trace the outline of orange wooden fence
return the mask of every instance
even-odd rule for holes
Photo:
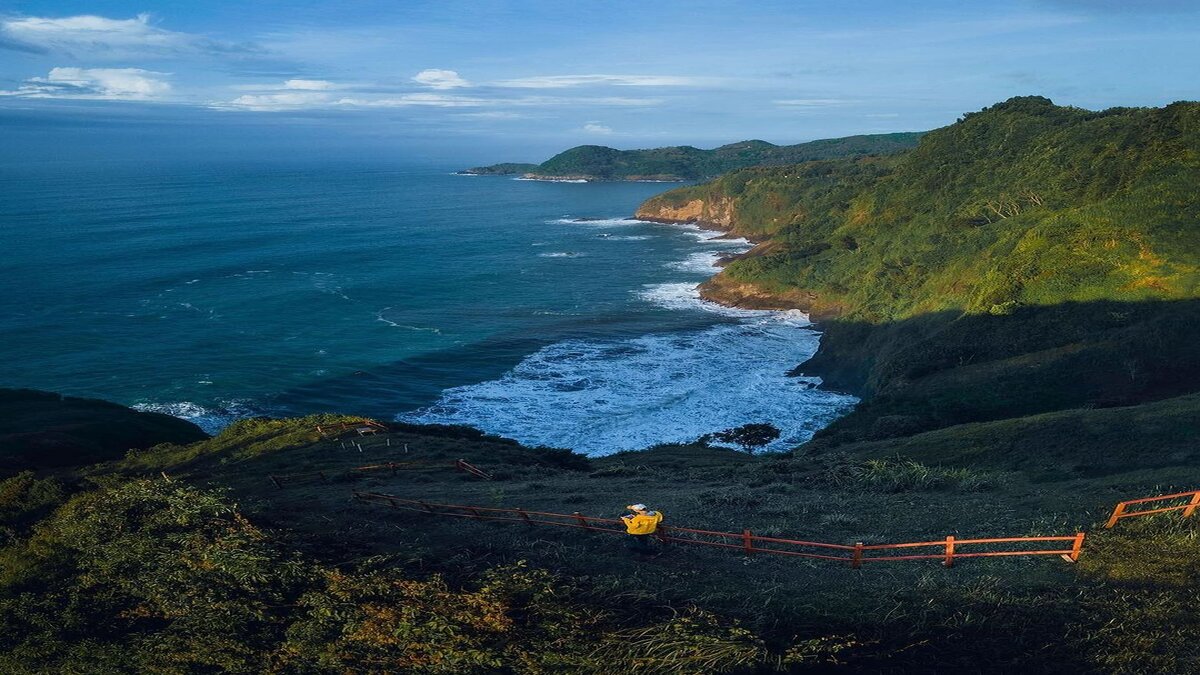
[[[1112,528],[1120,519],[1139,516],[1182,510],[1185,518],[1193,515],[1200,506],[1200,490],[1124,501],[1117,504],[1112,514],[1106,523],[1104,528]],[[1134,511],[1128,511],[1129,507],[1148,503],[1164,501],[1181,500],[1185,498],[1189,500],[1185,503],[1180,503],[1163,507],[1153,508]]]
[[[379,471],[389,471],[393,474],[402,469],[431,468],[453,468],[478,478],[486,480],[494,480],[491,475],[462,459],[458,459],[453,462],[420,460],[381,463],[350,468],[346,471],[350,476]],[[281,488],[285,485],[291,484],[315,482],[327,482],[332,471],[318,470],[318,471],[284,474],[268,474],[268,478],[276,488]]]
[[[867,562],[918,560],[940,560],[949,567],[956,559],[999,556],[1058,555],[1069,562],[1077,561],[1086,535],[1081,532],[1068,536],[1024,537],[960,539],[948,535],[944,540],[894,544],[850,545],[805,541],[755,535],[748,529],[733,533],[660,525],[655,534],[661,541],[739,550],[747,554],[764,553],[846,562],[856,568]],[[385,504],[395,508],[445,516],[468,518],[484,521],[524,523],[529,526],[541,525],[566,527],[613,534],[626,534],[621,520],[572,514],[532,511],[519,508],[501,508],[447,504],[408,499],[380,493],[354,491],[354,498],[360,501]],[[1019,548],[1015,544],[1061,544],[1052,548]],[[990,545],[1004,545],[1008,550],[976,550]]]

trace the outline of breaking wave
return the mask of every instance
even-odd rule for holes
[[[541,349],[496,380],[446,390],[435,405],[398,418],[409,422],[469,425],[531,445],[571,448],[594,456],[666,443],[693,441],[702,435],[750,422],[770,422],[783,433],[768,449],[783,450],[802,443],[854,404],[855,398],[817,388],[819,377],[788,377],[788,371],[814,354],[820,336],[797,317],[788,313],[759,312],[756,319],[722,324],[700,330],[619,340],[568,340]]]

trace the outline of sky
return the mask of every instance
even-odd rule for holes
[[[1011,96],[1037,94],[1061,104],[1096,109],[1118,106],[1157,106],[1200,97],[1200,2],[1193,0],[1062,0],[777,2],[496,0],[344,0],[333,2],[263,0],[30,2],[0,1],[0,162],[119,158],[404,158],[449,162],[540,161],[567,147],[587,143],[626,148],[687,144],[705,148],[754,137],[781,144],[856,134],[931,129]]]

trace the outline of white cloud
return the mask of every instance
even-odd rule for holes
[[[808,108],[816,108],[837,106],[852,103],[853,101],[841,99],[823,99],[812,98],[808,99],[792,99],[776,100],[772,102],[778,106]]]
[[[586,75],[539,76],[498,81],[492,84],[500,87],[546,89],[593,85],[642,86],[693,86],[714,82],[714,78],[700,78],[680,76],[646,75],[621,75],[593,74]]]
[[[270,94],[254,94],[241,96],[228,103],[215,107],[236,108],[260,111],[276,111],[320,106],[330,103],[330,96],[324,92],[304,91],[295,91]]]
[[[601,135],[610,135],[614,133],[612,128],[595,121],[590,121],[583,124],[582,131],[587,133]]]
[[[248,92],[232,100],[213,103],[209,106],[220,109],[266,111],[295,110],[305,108],[488,108],[493,109],[475,114],[477,118],[514,119],[525,116],[499,108],[547,108],[570,105],[591,106],[644,107],[662,104],[661,99],[611,97],[497,96],[470,96],[448,93],[420,92],[393,94],[382,94],[372,87],[358,88],[325,80],[304,80],[294,79],[279,83],[234,86],[233,90]],[[605,133],[598,128],[592,133]]]
[[[236,91],[246,91],[260,93],[278,91],[327,91],[337,89],[344,89],[348,87],[326,80],[302,79],[290,79],[282,82],[245,84],[233,85],[229,88]]]
[[[427,69],[420,72],[411,79],[430,88],[441,90],[467,87],[471,84],[459,75],[456,71],[451,70],[433,69]]]
[[[459,113],[455,116],[462,118],[477,119],[507,120],[528,119],[532,116],[526,114],[504,111],[484,111],[480,112]]]
[[[144,101],[158,99],[170,92],[172,86],[164,79],[168,74],[134,68],[95,68],[57,67],[52,69],[46,77],[37,77],[28,79],[16,90],[0,91],[0,95],[33,98],[65,98]]]
[[[337,101],[339,105],[370,107],[400,107],[417,106],[440,107],[549,107],[565,105],[621,106],[653,106],[663,102],[658,99],[624,98],[616,97],[553,97],[535,96],[511,98],[489,98],[444,94],[422,93],[414,93],[382,98],[348,97]]]
[[[333,104],[332,91],[343,87],[329,80],[299,79],[290,79],[280,83],[245,85],[236,86],[232,89],[255,92],[241,96],[231,101],[211,104],[211,107],[226,109],[239,109],[259,111],[275,111],[327,106]]]
[[[443,107],[475,107],[487,105],[494,103],[485,99],[459,96],[424,93],[415,93],[383,98],[344,98],[337,101],[338,105],[376,107],[395,107],[418,106]]]
[[[324,80],[295,79],[291,79],[284,82],[284,88],[295,90],[317,91],[328,90],[334,88],[334,83]]]
[[[70,54],[86,54],[93,57],[115,59],[138,55],[166,55],[196,52],[256,52],[261,50],[251,45],[221,42],[190,34],[166,30],[152,25],[150,14],[140,14],[130,19],[114,19],[93,15],[81,15],[57,18],[43,17],[8,18],[0,20],[0,33],[13,48],[19,46],[31,50],[64,52]]]

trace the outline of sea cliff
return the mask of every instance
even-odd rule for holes
[[[1036,416],[1055,411],[1138,405],[1200,391],[1200,350],[1188,336],[1200,321],[1200,207],[1191,187],[1200,174],[1200,103],[1179,103],[1159,109],[1119,109],[1097,112],[1057,106],[1042,97],[1022,97],[1001,103],[924,136],[916,149],[890,157],[815,161],[789,167],[761,167],[733,172],[708,183],[669,191],[642,204],[636,216],[651,221],[699,224],[759,242],[700,287],[705,299],[745,308],[798,308],[810,313],[825,332],[819,352],[798,369],[865,398],[857,410],[818,434],[808,450],[901,440],[986,421],[1019,420],[1023,429],[1045,423]],[[1185,400],[1178,409],[1180,430],[1200,419],[1195,401]]]

